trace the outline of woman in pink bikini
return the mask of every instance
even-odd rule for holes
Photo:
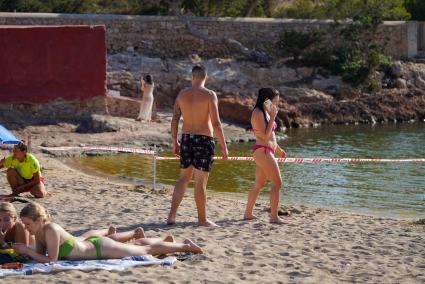
[[[269,179],[272,184],[270,195],[270,200],[271,214],[270,223],[288,224],[278,216],[279,203],[280,197],[280,190],[282,186],[282,180],[278,164],[274,156],[275,152],[282,157],[286,156],[284,150],[277,144],[274,132],[277,126],[275,120],[278,112],[279,94],[277,90],[270,88],[260,88],[258,98],[251,117],[251,123],[256,139],[256,143],[253,148],[253,155],[256,165],[256,172],[255,183],[248,196],[248,201],[243,219],[250,220],[257,218],[253,214],[253,210],[260,191]]]

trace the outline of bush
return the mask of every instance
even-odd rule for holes
[[[423,0],[405,0],[405,6],[408,12],[410,13],[412,17],[411,19],[417,21],[425,21],[425,1]]]
[[[277,44],[278,49],[283,56],[287,56],[288,55],[293,56],[295,61],[298,61],[299,57],[305,53],[308,48],[314,44],[320,43],[322,39],[321,37],[321,33],[317,31],[309,32],[299,32],[295,30],[290,30],[284,32]]]

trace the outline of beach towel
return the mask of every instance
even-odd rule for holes
[[[159,259],[149,255],[145,256],[138,256],[128,257],[121,259],[95,260],[73,261],[63,260],[50,263],[24,263],[22,268],[18,269],[0,269],[0,277],[3,277],[13,275],[31,275],[35,273],[48,273],[66,270],[80,270],[87,271],[101,269],[111,271],[122,271],[128,268],[138,266],[156,265],[171,266],[178,260],[174,257],[168,257],[163,259]]]

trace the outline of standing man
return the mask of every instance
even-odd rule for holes
[[[216,224],[208,220],[206,214],[206,187],[213,160],[215,144],[213,137],[214,133],[218,139],[222,150],[222,155],[224,159],[228,157],[228,152],[222,127],[219,116],[217,96],[214,91],[205,88],[205,83],[207,79],[207,72],[205,67],[201,65],[195,65],[192,70],[192,86],[181,91],[177,97],[175,103],[171,127],[173,143],[173,151],[175,155],[180,156],[180,176],[175,186],[172,199],[171,209],[167,220],[167,224],[171,225],[175,223],[177,210],[184,196],[185,191],[194,173],[195,181],[195,189],[194,196],[198,214],[198,222],[199,226],[217,226]],[[179,121],[181,116],[183,116],[183,123],[182,130],[181,143],[180,145],[177,138]]]

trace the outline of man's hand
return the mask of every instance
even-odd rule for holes
[[[227,159],[229,154],[228,151],[227,147],[226,147],[222,149],[222,159],[226,160]]]
[[[180,144],[177,140],[177,142],[174,142],[173,145],[173,152],[176,157],[179,157],[180,155]]]

